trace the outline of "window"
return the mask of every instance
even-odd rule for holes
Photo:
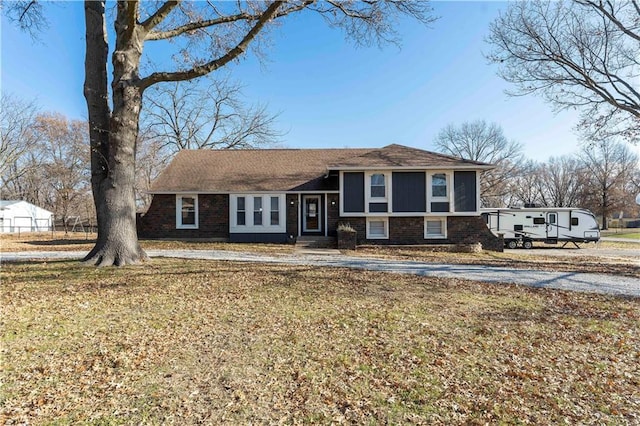
[[[254,197],[254,211],[253,224],[256,225],[262,225],[262,197]]]
[[[541,217],[539,218],[533,218],[533,224],[540,225],[544,225],[545,223],[545,219]]]
[[[198,208],[197,195],[192,195],[186,196],[176,195],[176,228],[187,229],[198,229]]]
[[[245,197],[237,197],[237,204],[236,223],[238,226],[242,226],[246,225],[246,202]]]
[[[388,239],[388,218],[380,218],[377,217],[373,218],[367,218],[366,228],[366,239]]]
[[[286,198],[285,194],[251,194],[243,193],[241,194],[230,194],[229,199],[229,233],[234,234],[275,233],[286,233],[286,217],[285,202]]]
[[[572,217],[571,220],[571,225],[574,226],[578,226],[579,224],[579,218],[575,217]]]
[[[447,197],[447,181],[446,174],[442,173],[432,175],[432,197]]]
[[[270,224],[270,225],[275,226],[279,225],[280,220],[279,217],[279,197],[272,197],[274,196],[270,197],[271,203]]]
[[[434,238],[446,238],[446,218],[425,218],[425,239]]]
[[[386,198],[385,179],[385,174],[371,174],[371,183],[370,190],[371,198]]]

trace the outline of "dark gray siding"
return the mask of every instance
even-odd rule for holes
[[[364,212],[365,199],[364,192],[364,172],[345,172],[343,181],[344,185],[343,191],[344,197],[344,212]]]
[[[384,213],[388,212],[388,203],[369,203],[369,212],[378,213],[384,212]]]
[[[392,176],[392,196],[393,212],[426,212],[426,178],[424,172],[394,172]]]
[[[432,202],[431,205],[431,212],[448,212],[450,211],[449,204],[448,202]]]
[[[455,209],[456,212],[471,212],[477,210],[476,199],[477,199],[476,188],[476,171],[456,171],[454,174]]]

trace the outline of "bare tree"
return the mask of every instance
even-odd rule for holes
[[[633,142],[640,133],[640,91],[637,83],[640,73],[640,5],[637,0],[612,1],[604,0],[568,0],[553,2],[534,0],[510,3],[508,9],[491,24],[488,40],[494,48],[488,59],[500,65],[500,75],[507,81],[514,84],[514,89],[508,93],[518,96],[532,94],[541,95],[557,109],[576,108],[583,112],[579,128],[584,132],[586,139],[601,138],[615,134],[623,135]]]
[[[547,163],[541,165],[538,176],[537,183],[539,191],[541,204],[546,206],[565,207],[578,207],[581,201],[581,196],[585,183],[585,172],[581,163],[575,156],[562,156],[560,157],[551,157]]]
[[[136,166],[136,181],[135,186],[137,211],[146,211],[152,200],[152,197],[149,192],[152,183],[166,165],[171,158],[170,153],[166,151],[164,139],[153,134],[146,129],[139,134],[137,147]]]
[[[509,141],[504,135],[502,128],[494,123],[489,124],[482,120],[464,123],[458,126],[449,124],[439,132],[434,142],[436,149],[440,152],[465,159],[493,164],[497,168],[484,172],[481,177],[482,206],[496,207],[504,205],[510,191],[509,182],[522,171],[524,159],[521,144],[514,141]]]
[[[602,141],[584,147],[580,154],[580,158],[587,173],[583,196],[586,204],[595,212],[601,215],[603,229],[607,229],[607,219],[615,210],[624,210],[625,201],[627,197],[629,184],[638,170],[638,156],[631,152],[625,144],[618,142]]]
[[[506,198],[508,206],[529,205],[535,205],[542,204],[542,198],[540,194],[540,180],[541,170],[543,166],[531,160],[523,162],[519,172],[511,178],[508,183],[508,195]]]
[[[34,131],[38,140],[41,153],[42,163],[39,173],[50,195],[46,207],[51,209],[57,218],[62,220],[66,231],[69,217],[84,215],[83,200],[89,189],[88,184],[90,172],[89,161],[88,124],[78,120],[70,121],[61,114],[41,114],[36,119],[34,126]]]
[[[319,13],[330,26],[342,28],[350,38],[360,44],[383,43],[397,40],[394,24],[398,16],[408,16],[426,23],[433,21],[430,4],[419,1],[326,1],[304,0],[249,2],[184,2],[177,0],[162,2],[117,1],[114,20],[115,40],[113,46],[111,85],[107,71],[109,49],[105,1],[84,0],[86,37],[84,94],[87,101],[91,144],[92,186],[97,215],[98,233],[96,245],[84,260],[97,265],[122,265],[137,262],[147,257],[138,242],[136,229],[135,178],[135,155],[143,93],[155,84],[191,80],[222,69],[231,62],[244,56],[249,49],[259,50],[270,28],[288,16],[305,11]],[[179,59],[176,68],[142,75],[140,65],[146,43],[156,44],[165,53]]]
[[[253,148],[276,143],[282,135],[272,127],[277,116],[269,114],[265,105],[256,105],[246,106],[242,99],[241,86],[226,79],[211,81],[209,85],[203,89],[193,81],[178,83],[174,82],[155,86],[150,89],[141,119],[142,127],[164,140],[163,146],[169,154],[184,149],[226,149]]]
[[[32,130],[38,109],[34,102],[26,102],[10,94],[3,93],[0,102],[0,182],[2,186],[3,197],[17,197],[21,199],[18,180],[38,166],[37,158],[32,154],[37,142],[37,138]]]

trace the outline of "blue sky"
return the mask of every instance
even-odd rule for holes
[[[395,143],[433,150],[432,142],[439,130],[446,125],[481,119],[500,124],[506,136],[523,144],[527,158],[545,162],[549,156],[575,153],[579,148],[579,140],[572,130],[578,120],[575,111],[554,114],[550,106],[535,96],[512,98],[503,93],[509,86],[496,75],[497,68],[489,64],[482,54],[490,49],[484,42],[489,24],[506,2],[435,2],[434,13],[441,18],[428,28],[407,20],[400,25],[401,49],[395,46],[358,48],[346,40],[341,30],[328,28],[320,19],[308,16],[292,17],[273,33],[266,63],[261,64],[252,56],[231,65],[227,71],[245,86],[244,93],[248,102],[267,103],[271,112],[280,114],[276,127],[286,132],[282,144],[287,147],[375,147]],[[84,21],[81,1],[49,5],[50,25],[37,42],[2,18],[1,84],[3,92],[10,92],[24,99],[36,99],[43,110],[60,112],[72,118],[86,118],[86,107],[82,93],[84,50],[83,31]]]

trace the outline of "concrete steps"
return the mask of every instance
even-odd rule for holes
[[[299,236],[296,241],[296,248],[314,249],[335,248],[337,247],[337,242],[335,237],[315,236]]]

